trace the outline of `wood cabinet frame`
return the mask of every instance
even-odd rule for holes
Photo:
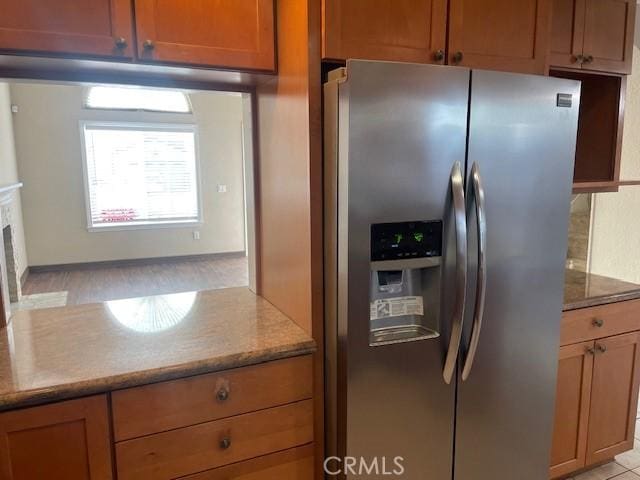
[[[446,52],[447,30],[447,14],[448,0],[421,0],[430,2],[431,12],[431,22],[424,25],[425,32],[429,32],[430,45],[426,48],[421,48],[382,42],[375,44],[346,40],[342,34],[345,27],[343,23],[344,17],[341,13],[341,0],[322,0],[323,13],[322,22],[323,41],[322,46],[322,57],[326,60],[345,60],[349,58],[426,63],[444,63],[444,58],[437,60],[434,55],[438,51]],[[367,22],[367,17],[356,19],[349,19],[350,22]],[[375,12],[377,16],[382,12]]]
[[[586,461],[588,425],[591,393],[591,388],[594,360],[594,355],[590,353],[590,349],[594,349],[594,342],[590,341],[577,344],[561,347],[559,358],[560,363],[564,360],[576,357],[582,357],[582,376],[580,380],[581,391],[580,395],[578,419],[578,428],[575,434],[575,438],[568,441],[574,440],[576,448],[574,457],[559,464],[551,465],[549,473],[551,478],[555,478],[578,470],[584,466]],[[566,439],[558,438],[559,433],[554,431],[554,441],[565,441]],[[562,386],[558,383],[558,396],[562,395]],[[563,413],[556,410],[556,416]],[[556,401],[558,406],[559,396]]]
[[[633,449],[634,441],[635,424],[640,383],[640,331],[596,340],[591,397],[587,446],[586,465],[592,465],[607,460],[620,453]],[[598,372],[601,362],[611,359],[607,357],[618,348],[633,346],[633,365],[631,365],[631,382],[621,396],[610,398],[613,394],[621,392],[612,392],[608,389],[600,388],[605,385],[598,385]],[[601,398],[606,396],[608,400],[621,404],[625,401],[628,406],[626,420],[626,430],[624,438],[620,441],[602,448],[595,447],[595,438],[603,430],[610,428],[608,424],[610,418],[600,415],[596,409]],[[609,381],[609,375],[602,374]],[[600,351],[603,347],[607,351]],[[612,367],[611,363],[608,367]]]
[[[110,36],[96,34],[66,33],[57,31],[9,29],[0,27],[0,44],[3,50],[44,52],[65,55],[82,55],[112,57],[120,59],[132,59],[134,52],[133,48],[134,42],[132,23],[133,12],[130,0],[109,0],[110,13],[112,29]],[[125,48],[117,48],[115,41],[120,36],[128,42]],[[6,10],[2,15],[11,15]]]
[[[49,429],[75,422],[82,422],[84,426],[84,435],[83,444],[76,447],[85,449],[86,458],[88,469],[86,478],[93,480],[112,480],[112,473],[111,442],[107,400],[106,395],[100,395],[24,409],[0,413],[0,480],[14,480],[14,473],[12,467],[12,460],[16,455],[29,456],[34,456],[34,460],[46,466],[48,461],[59,464],[61,460],[57,452],[47,451],[27,451],[23,453],[12,451],[9,437],[13,434],[21,434],[26,432],[34,438],[40,435],[47,436]]]
[[[156,19],[158,14],[155,0],[134,0],[136,17],[137,50],[139,59],[145,62],[174,63],[195,65],[218,66],[229,68],[260,70],[271,72],[276,71],[275,52],[275,23],[274,0],[255,0],[259,19],[258,48],[254,51],[212,46],[163,41],[158,35],[156,28]],[[145,49],[145,44],[148,40],[153,43],[153,49]]]
[[[591,39],[589,35],[589,23],[595,23],[595,12],[589,8],[590,2],[599,0],[573,0],[573,14],[570,20],[570,26],[572,34],[571,44],[571,52],[566,52],[555,51],[552,39],[549,58],[552,67],[565,67],[580,70],[625,74],[631,74],[634,34],[634,29],[636,6],[635,0],[619,0],[625,2],[628,8],[626,22],[623,27],[624,31],[623,60],[615,60],[594,56],[590,62],[580,62],[579,57],[592,55]],[[558,24],[555,28],[566,30],[568,26]]]

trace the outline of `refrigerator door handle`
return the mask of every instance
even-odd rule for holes
[[[451,326],[451,335],[443,371],[443,376],[445,383],[450,384],[454,374],[462,337],[467,277],[467,239],[466,210],[464,194],[464,181],[460,162],[456,161],[453,166],[451,174],[451,188],[456,238],[456,262],[455,301]]]
[[[478,244],[478,267],[477,274],[476,295],[471,336],[462,372],[462,381],[467,380],[471,372],[473,366],[477,351],[483,320],[486,292],[487,275],[486,266],[486,244],[487,234],[485,200],[485,196],[478,164],[474,162],[471,171],[471,179],[473,195],[476,207]]]

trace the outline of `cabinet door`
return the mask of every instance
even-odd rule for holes
[[[588,417],[594,356],[594,341],[565,346],[560,349],[558,372],[555,415],[551,459],[550,477],[554,478],[574,471],[584,467],[586,458]]]
[[[583,52],[584,25],[585,19],[585,0],[553,0],[552,29],[550,51],[550,65],[555,66],[582,68],[579,59]]]
[[[635,332],[595,341],[595,353],[589,421],[586,464],[588,465],[609,459],[615,455],[633,448],[635,423],[640,382],[640,351],[638,347],[640,342],[640,332]]]
[[[131,58],[133,53],[132,22],[132,10],[130,0],[0,0],[0,49],[4,50],[67,54]]]
[[[450,0],[450,15],[448,60],[449,64],[478,68],[518,72],[543,74],[547,72],[547,63],[551,14],[551,0]]]
[[[135,0],[136,23],[139,58],[144,61],[166,63],[177,63],[238,69],[275,71],[275,45],[274,0],[202,0],[186,2],[182,0]]]
[[[46,479],[51,480],[110,480],[112,476],[109,425],[106,396],[102,395],[37,407],[8,412],[0,414],[0,480]]]
[[[444,56],[440,59],[436,55],[439,50],[444,55],[446,43],[447,0],[323,0],[324,10],[323,35],[323,59],[345,60],[350,58],[425,63],[444,63]]]
[[[636,0],[586,0],[586,4],[583,51],[588,60],[583,66],[583,68],[595,70],[622,73],[631,73],[635,16]]]

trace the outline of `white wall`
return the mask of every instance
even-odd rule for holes
[[[623,187],[616,193],[594,194],[592,221],[590,271],[596,273],[633,282],[640,283],[640,186]],[[640,32],[640,8],[636,20],[636,36],[633,55],[633,74],[627,78],[627,89],[621,167],[621,180],[640,180]]]
[[[19,178],[16,160],[14,140],[14,133],[11,110],[11,105],[10,90],[8,84],[4,83],[0,83],[0,186],[17,183],[20,179]],[[15,246],[16,271],[21,276],[28,265],[27,253],[25,243],[22,212],[20,195],[16,195],[11,214]]]
[[[19,173],[23,183],[23,208],[27,249],[30,265],[47,265],[125,259],[245,251],[242,134],[242,98],[238,95],[210,92],[191,93],[194,115],[87,110],[83,108],[84,87],[72,85],[11,84],[12,102],[20,108],[14,116],[15,139]],[[199,129],[202,200],[204,225],[190,227],[100,232],[87,232],[79,124],[80,120],[93,120],[184,123],[196,123]],[[217,193],[217,184],[227,184],[227,193]],[[200,230],[200,240],[193,240],[193,230]]]

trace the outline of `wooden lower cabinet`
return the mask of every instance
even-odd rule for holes
[[[587,442],[587,432],[589,416],[589,408],[594,356],[594,341],[561,347],[559,359],[557,387],[555,420],[553,436],[550,474],[551,478],[570,473],[581,468],[585,465]]]
[[[550,478],[556,478],[607,460],[623,452],[633,448],[635,423],[640,385],[640,332],[638,331],[564,346],[560,348],[555,418],[551,457]]]
[[[106,395],[101,395],[42,406],[0,413],[0,480],[109,480],[113,478],[108,407]]]
[[[633,448],[635,423],[640,383],[640,348],[640,332],[633,333],[596,340],[589,420],[586,464],[590,465],[610,458],[618,454]]]
[[[313,479],[313,444],[302,447],[284,451],[215,469],[185,477],[181,480],[309,480]]]

